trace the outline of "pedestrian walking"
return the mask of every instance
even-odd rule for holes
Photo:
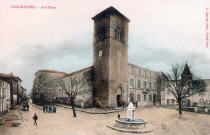
[[[34,125],[38,126],[37,125],[37,122],[36,121],[38,120],[38,116],[35,114],[37,113],[35,113],[32,119],[34,119]]]

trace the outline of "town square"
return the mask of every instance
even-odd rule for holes
[[[8,12],[9,20],[5,14],[0,14],[4,21],[0,20],[0,28],[2,28],[0,43],[0,118],[0,135],[103,135],[123,135],[136,134],[159,135],[210,135],[210,73],[208,31],[208,23],[209,11],[208,2],[194,3],[190,0],[185,2],[151,1],[137,1],[133,3],[124,1],[107,1],[99,2],[95,0],[81,1],[45,1],[37,0],[37,3],[23,0],[12,2],[1,2],[0,10]]]
[[[31,106],[29,112],[24,112],[20,110],[20,112],[16,111],[1,117],[2,120],[7,118],[14,117],[13,114],[18,117],[12,121],[15,123],[20,123],[19,127],[14,127],[0,126],[1,135],[13,135],[14,133],[19,135],[23,134],[24,135],[56,135],[60,134],[67,135],[71,134],[74,135],[102,135],[106,134],[115,135],[125,135],[129,134],[131,135],[135,133],[120,132],[109,128],[108,129],[107,125],[113,122],[117,117],[117,113],[99,114],[91,114],[84,112],[77,111],[77,118],[73,118],[72,111],[73,110],[62,107],[57,107],[57,113],[45,113],[40,109],[32,105]],[[197,135],[195,134],[203,135],[207,135],[210,131],[209,127],[210,123],[210,119],[209,115],[204,114],[200,114],[192,112],[184,112],[182,116],[178,116],[177,110],[173,109],[157,107],[158,108],[139,108],[136,112],[136,117],[146,119],[148,123],[154,126],[154,131],[147,133],[143,133],[141,134],[154,135],[167,135],[171,134],[176,135],[176,134],[191,135]],[[35,111],[39,117],[38,122],[38,126],[34,126],[32,118],[34,114]],[[126,111],[120,112],[121,117],[126,116]]]

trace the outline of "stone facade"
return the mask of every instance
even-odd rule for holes
[[[93,65],[94,69],[94,99],[95,105],[102,107],[115,107],[117,104],[116,98],[120,98],[117,100],[122,100],[126,98],[120,91],[116,94],[119,88],[123,92],[127,85],[127,75],[128,49],[128,26],[129,20],[123,15],[118,11],[112,7],[110,7],[92,18],[94,21],[94,39],[93,43],[94,61]]]
[[[204,80],[206,83],[207,84],[206,91],[202,93],[194,95],[189,98],[191,102],[190,101],[191,106],[198,104],[198,106],[205,107],[210,107],[210,79],[204,79]]]
[[[75,101],[75,105],[81,107],[81,104],[83,101],[84,107],[92,107],[93,105],[93,71],[92,67],[88,67],[90,68],[86,68],[76,72],[74,72],[70,74],[68,74],[63,77],[63,81],[65,82],[65,86],[66,86],[68,91],[70,91],[70,85],[71,87],[70,80],[71,79],[75,77],[78,79],[84,79],[85,83],[86,82],[84,86],[80,89],[77,91],[78,95],[76,97],[74,101]],[[61,92],[59,95],[61,98],[64,93],[63,92],[64,91],[59,91]]]
[[[27,96],[27,90],[25,88],[21,87],[22,91],[21,93],[22,97],[22,98],[26,98]]]
[[[10,81],[4,77],[0,76],[0,115],[4,114],[4,113],[9,111],[10,101]]]
[[[22,92],[21,83],[22,80],[16,79],[16,81],[12,81],[13,85],[13,94],[16,98],[14,101],[14,105],[20,104],[21,102],[22,97],[21,99]]]
[[[6,74],[0,73],[0,76],[2,76],[6,78],[8,81],[9,79],[10,85],[10,108],[12,108],[18,104],[22,103],[21,102],[21,97],[20,99],[22,89],[21,88],[21,83],[22,81],[20,77],[19,79],[19,77],[12,74],[13,73],[9,74]]]
[[[160,72],[151,71],[151,70],[134,65],[129,63],[128,66],[128,72],[127,70],[128,76],[128,93],[127,98],[129,98],[125,101],[131,101],[134,103],[138,102],[138,106],[140,106],[153,105],[155,101],[157,104],[157,78],[160,74]]]

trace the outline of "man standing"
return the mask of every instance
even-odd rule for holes
[[[37,113],[35,113],[32,119],[34,119],[34,125],[38,126],[37,125],[37,122],[36,121],[38,120],[38,116],[35,114]]]

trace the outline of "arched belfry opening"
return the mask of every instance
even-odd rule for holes
[[[122,85],[120,85],[117,87],[116,98],[117,107],[121,107],[122,106],[123,98],[123,94],[124,90]]]

